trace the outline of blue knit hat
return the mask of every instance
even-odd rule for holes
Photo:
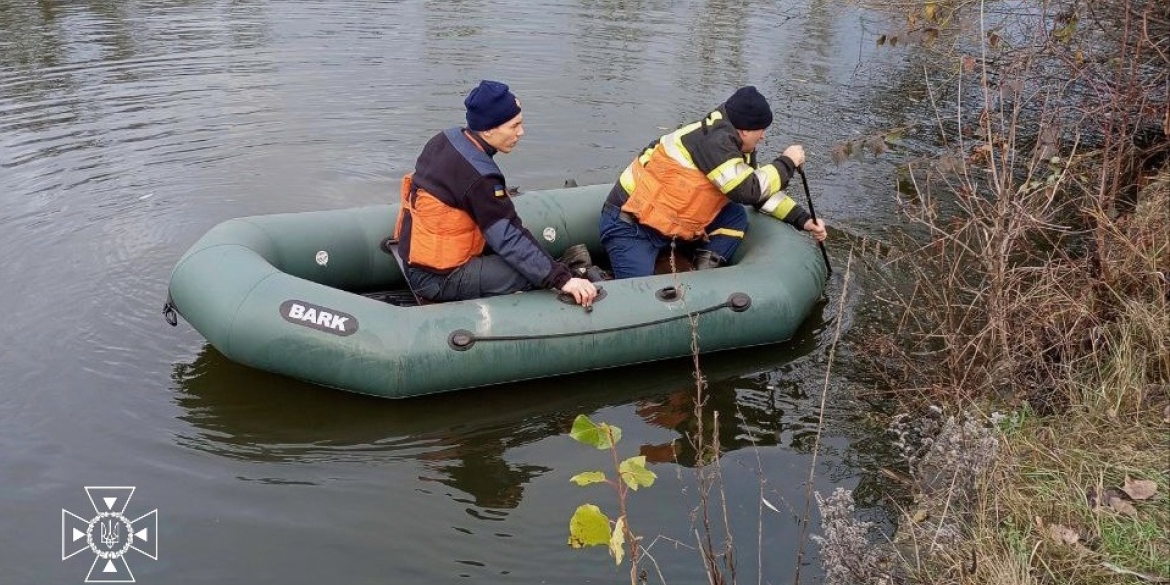
[[[474,131],[485,131],[499,126],[519,115],[521,111],[519,102],[515,95],[510,92],[507,84],[483,79],[478,86],[471,90],[464,101],[466,108],[466,118],[469,128]]]
[[[746,86],[737,90],[724,104],[724,108],[733,127],[739,130],[758,130],[767,128],[773,122],[773,115],[769,105],[763,95],[753,86]]]

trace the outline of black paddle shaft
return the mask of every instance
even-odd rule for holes
[[[802,180],[803,187],[805,191],[809,212],[814,223],[816,222],[816,215],[806,177],[802,167],[797,167],[796,169]],[[831,264],[827,252],[826,248],[823,242],[818,242],[827,270],[827,276],[831,276],[832,272]]]

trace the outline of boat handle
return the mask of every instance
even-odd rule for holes
[[[178,322],[176,308],[169,293],[168,296],[164,304],[162,313],[166,322],[173,327],[177,326]]]
[[[576,305],[576,301],[572,294],[566,293],[558,293],[556,298],[560,302],[571,305]],[[599,302],[608,296],[606,291],[602,286],[597,286],[597,293],[594,299],[594,303]]]

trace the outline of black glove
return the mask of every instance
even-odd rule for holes
[[[796,166],[791,159],[784,155],[780,155],[773,160],[772,164],[781,172],[781,176],[785,179],[790,178],[795,172]]]

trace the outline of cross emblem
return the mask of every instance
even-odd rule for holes
[[[86,486],[85,490],[95,513],[92,518],[87,519],[62,508],[61,540],[63,561],[88,549],[96,555],[84,583],[134,583],[135,579],[124,556],[132,550],[157,561],[158,555],[158,519],[157,508],[130,521],[125,515],[125,511],[136,488],[128,486]]]

